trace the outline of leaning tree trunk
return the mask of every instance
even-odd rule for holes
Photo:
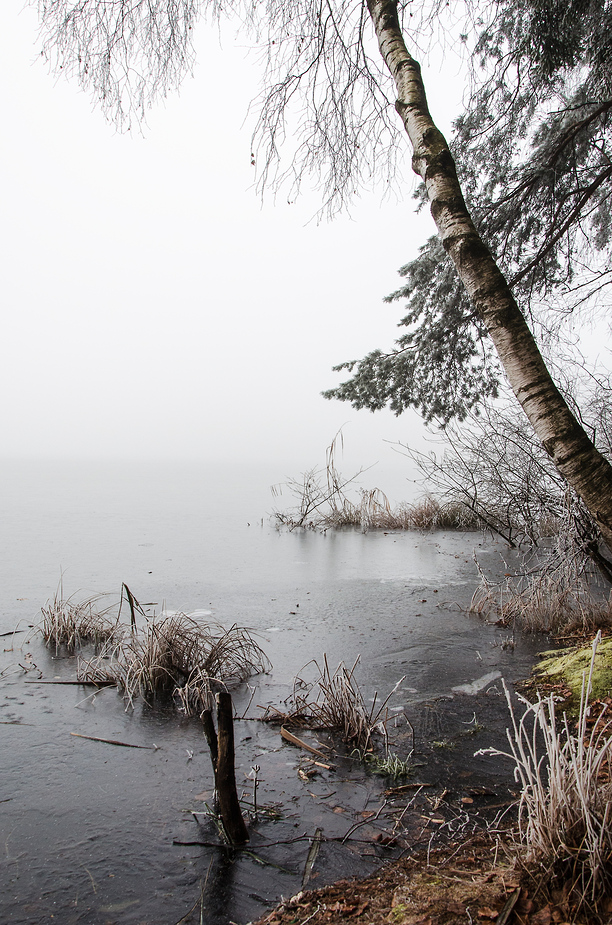
[[[572,413],[552,379],[524,317],[504,277],[473,223],[464,200],[453,159],[445,139],[434,123],[429,112],[419,64],[408,53],[399,23],[396,0],[368,0],[368,7],[374,26],[381,54],[395,82],[398,95],[396,107],[413,147],[413,169],[425,182],[433,217],[445,248],[491,337],[512,388],[540,440],[560,473],[581,498],[597,522],[608,547],[612,550],[612,466],[598,451]]]

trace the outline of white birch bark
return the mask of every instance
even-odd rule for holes
[[[398,96],[396,106],[413,148],[413,168],[425,183],[433,217],[444,245],[469,295],[485,324],[512,388],[540,440],[561,474],[582,499],[599,524],[608,547],[612,550],[612,466],[598,451],[574,416],[551,378],[536,343],[504,277],[474,226],[465,203],[450,150],[444,137],[435,125],[429,112],[420,67],[407,50],[398,19],[396,0],[367,0],[381,54],[395,82]]]

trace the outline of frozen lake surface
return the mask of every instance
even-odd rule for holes
[[[65,594],[119,593],[122,581],[152,610],[209,611],[216,622],[251,627],[274,667],[260,679],[246,719],[236,724],[238,789],[252,795],[252,767],[260,766],[259,801],[279,807],[279,818],[262,819],[253,834],[254,846],[313,833],[318,825],[330,838],[342,836],[354,821],[352,813],[378,807],[384,783],[349,763],[332,780],[327,771],[308,784],[297,777],[300,753],[281,743],[277,728],[260,723],[257,705],[282,704],[297,673],[312,659],[351,663],[361,656],[357,677],[367,700],[376,691],[385,694],[404,676],[392,705],[408,710],[424,739],[438,733],[429,727],[436,703],[451,703],[455,722],[467,724],[474,713],[478,679],[519,678],[528,673],[535,642],[520,640],[514,649],[501,647],[506,632],[464,612],[478,581],[474,553],[487,571],[505,572],[508,549],[477,534],[278,532],[268,521],[272,503],[268,485],[279,476],[264,469],[183,464],[3,463],[2,468],[2,571],[0,631],[25,630],[39,619],[41,605],[55,593],[62,570]],[[205,922],[242,924],[265,911],[267,903],[299,890],[308,843],[271,848],[265,856],[279,867],[262,866],[250,855],[231,860],[215,848],[172,844],[177,841],[214,841],[215,833],[195,824],[192,810],[201,810],[213,778],[199,720],[183,718],[169,706],[126,708],[114,689],[95,694],[79,686],[40,685],[33,678],[75,677],[75,658],[55,658],[34,635],[3,636],[0,685],[0,825],[2,837],[0,920],[9,923],[177,923],[204,896]],[[369,869],[370,859],[332,841],[322,853],[319,881]],[[71,732],[147,745],[147,749],[118,748],[70,736]],[[235,694],[239,714],[252,696],[246,689]],[[444,772],[436,757],[427,766],[437,781]],[[473,760],[474,769],[485,768],[486,759]]]

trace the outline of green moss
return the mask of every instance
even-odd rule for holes
[[[412,911],[406,904],[400,903],[392,908],[390,913],[388,917],[388,921],[393,922],[399,922]]]
[[[549,684],[563,684],[571,690],[570,704],[575,708],[579,704],[584,673],[588,675],[592,654],[592,644],[581,647],[542,653],[543,659],[533,671],[537,682],[545,682]],[[600,699],[610,695],[612,691],[612,636],[601,640],[597,650],[593,675],[591,699]]]

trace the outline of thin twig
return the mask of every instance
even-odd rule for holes
[[[158,750],[159,746],[155,745],[151,746],[129,743],[118,740],[109,739],[72,732],[69,735],[116,746],[153,750]]]

